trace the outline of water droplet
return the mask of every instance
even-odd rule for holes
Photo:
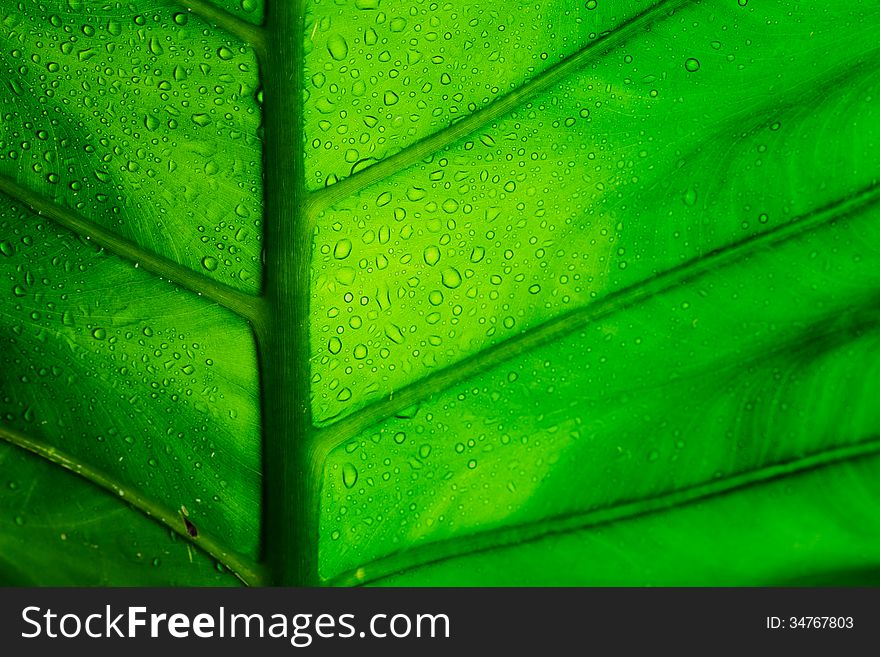
[[[351,267],[340,267],[336,272],[336,280],[343,285],[351,285],[354,283],[356,276],[356,270]]]
[[[92,334],[93,338],[97,340],[105,340],[107,333],[104,328],[99,327],[92,330]]]
[[[357,469],[350,463],[344,463],[342,475],[345,487],[350,489],[353,488],[357,481],[358,477]]]
[[[399,326],[392,324],[388,324],[385,328],[384,334],[393,342],[397,344],[402,344],[405,340],[404,336]]]
[[[14,249],[11,243],[5,239],[0,242],[0,251],[4,256],[11,257],[14,253]]]
[[[191,117],[194,124],[200,127],[206,127],[211,123],[211,119],[209,115],[202,113],[198,113],[200,114],[195,114]]]
[[[341,239],[336,243],[334,250],[334,257],[337,259],[344,259],[348,257],[352,250],[352,242],[347,239]]]
[[[461,276],[457,269],[449,267],[444,269],[441,275],[442,284],[448,288],[453,289],[458,288],[462,282]]]
[[[222,60],[226,61],[230,60],[235,56],[232,50],[226,46],[220,46],[217,51],[218,57]]]
[[[423,255],[425,261],[428,265],[432,266],[436,265],[440,258],[441,254],[439,248],[436,246],[432,245],[425,248]]]
[[[454,199],[450,198],[443,201],[442,208],[446,213],[451,214],[455,212],[459,206],[459,202]]]
[[[688,58],[685,63],[685,67],[688,72],[695,72],[699,70],[701,65],[699,61],[695,58]]]
[[[348,47],[347,43],[343,37],[337,34],[335,34],[330,36],[327,42],[327,47],[330,54],[335,60],[343,60],[347,55],[348,51]]]
[[[396,104],[400,100],[396,93],[390,90],[384,91],[383,101],[386,106],[391,106]]]
[[[206,256],[202,258],[201,264],[204,268],[209,271],[215,271],[218,267],[218,260],[211,256]]]
[[[341,352],[342,346],[342,342],[339,338],[334,336],[328,342],[328,349],[331,354],[337,354]]]

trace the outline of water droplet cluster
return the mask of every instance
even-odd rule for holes
[[[183,499],[199,527],[228,538],[246,552],[256,553],[259,517],[250,511],[258,505],[260,447],[255,356],[250,331],[243,321],[120,260],[99,251],[92,245],[0,196],[0,240],[3,244],[0,289],[5,290],[3,331],[0,335],[0,366],[5,384],[0,389],[0,423],[51,444],[92,467],[111,473],[121,485],[159,497],[167,507],[177,508]]]
[[[106,226],[145,247],[240,289],[256,292],[260,283],[261,195],[258,82],[255,54],[185,11],[163,9],[140,14],[113,4],[82,3],[80,9],[14,12],[0,25],[2,86],[7,99],[0,122],[0,172],[18,179],[23,185]]]
[[[318,188],[345,177],[475,111],[566,56],[625,17],[563,0],[549,0],[530,5],[494,6],[462,0],[441,3],[392,0],[349,0],[343,3],[318,0],[310,5],[306,28],[306,177],[309,188]]]

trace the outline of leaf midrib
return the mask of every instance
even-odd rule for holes
[[[314,442],[305,450],[309,476],[316,474],[330,451],[362,430],[419,401],[517,355],[582,328],[585,323],[618,312],[717,267],[730,265],[758,249],[776,244],[876,203],[880,194],[877,183],[779,227],[706,254],[565,315],[549,321],[428,376],[395,393],[394,398],[384,398],[323,429],[306,431]],[[589,43],[575,53],[484,108],[364,170],[358,172],[329,187],[308,194],[299,189],[303,199],[297,215],[300,231],[309,231],[317,215],[331,205],[393,175],[500,118],[536,94],[546,90],[593,58],[603,56],[638,30],[646,27],[664,12],[668,14],[694,0],[661,0],[609,33]],[[26,189],[10,178],[0,175],[0,190],[76,233],[89,237],[109,251],[137,263],[158,276],[229,308],[252,324],[259,344],[270,334],[265,297],[246,294],[155,254]],[[253,46],[265,65],[267,28],[250,24],[204,0],[177,0],[180,5]],[[230,554],[205,536],[195,540],[181,530],[178,514],[144,498],[137,504],[133,493],[126,495],[127,501],[203,548],[253,584],[263,581],[258,566],[217,556]],[[91,470],[74,459],[36,441],[0,428],[0,438],[16,444],[46,459],[73,470],[107,490],[119,490],[118,484],[105,474]],[[314,550],[317,545],[298,545],[299,550]],[[321,486],[317,476],[308,485]]]
[[[302,177],[293,180],[293,195],[281,185],[266,185],[267,215],[271,206],[283,207],[282,191],[300,200],[299,208],[283,210],[289,215],[263,224],[281,231],[296,231],[301,247],[306,236],[310,237],[316,217],[336,201],[387,178],[494,121],[538,93],[549,88],[593,58],[606,54],[640,28],[645,28],[665,10],[668,14],[694,0],[660,0],[613,30],[588,43],[573,54],[482,109],[370,167],[352,175],[332,187],[306,193]],[[275,379],[279,367],[272,353],[271,336],[279,329],[266,300],[271,294],[251,295],[231,287],[148,250],[61,205],[18,184],[14,179],[0,175],[0,192],[107,250],[182,288],[221,304],[251,324],[260,360],[265,405],[265,381]],[[297,484],[299,503],[282,504],[285,508],[277,513],[265,512],[266,524],[281,528],[281,533],[289,532],[291,521],[317,529],[318,509],[303,508],[302,502],[315,499],[327,443],[309,420],[304,427],[301,422],[283,423],[276,433],[266,428],[268,414],[264,416],[264,456],[272,468],[282,471],[276,476],[264,477],[264,502],[278,503],[278,490],[286,490],[290,483],[284,472],[298,471],[309,480]],[[270,4],[264,25],[258,26],[243,20],[207,0],[175,0],[182,7],[254,48],[263,70],[260,80],[267,86],[271,70],[277,83],[283,80],[288,88],[301,75],[277,75],[286,62],[267,65],[273,56],[271,37],[284,39],[302,32],[303,10],[301,0],[291,0],[280,13],[290,24],[278,22],[274,36],[271,30],[276,3]],[[49,457],[60,453],[36,440],[0,429],[0,437],[60,465],[70,464],[85,478],[109,490],[125,490],[108,475],[88,468],[66,454],[61,461]],[[294,164],[296,145],[302,143],[301,115],[288,119],[295,127],[295,139],[278,139],[267,133],[266,141],[276,147],[274,155],[264,145],[264,158],[271,167],[288,170],[277,147],[289,147],[286,164]],[[180,523],[176,513],[139,497],[143,503],[133,505],[180,534]],[[294,450],[284,443],[293,424],[299,425],[299,440],[308,443]],[[263,547],[270,557],[280,554],[282,560],[291,558],[281,540],[282,546]],[[196,543],[218,558],[223,551],[205,537]],[[308,297],[308,285],[295,284],[290,287],[299,289],[300,302]],[[317,545],[296,545],[297,552],[314,551]],[[300,540],[311,537],[308,528],[296,530]],[[266,266],[267,287],[272,288],[270,262]],[[295,267],[308,270],[311,262],[300,262]],[[315,563],[305,567],[315,572],[310,579],[317,579]],[[279,263],[283,270],[289,258],[280,258]],[[240,567],[256,572],[256,565]],[[286,565],[276,563],[275,569],[285,569]],[[302,360],[308,368],[308,354]],[[274,531],[264,529],[267,538]],[[129,502],[137,497],[129,492]],[[301,54],[295,61],[301,65]]]

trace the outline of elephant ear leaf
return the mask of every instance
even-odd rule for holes
[[[33,0],[0,11],[0,258],[5,289],[0,322],[0,579],[11,583],[146,584],[266,584],[584,584],[589,585],[863,583],[878,580],[880,436],[880,120],[874,99],[880,91],[879,8],[869,0],[841,4],[806,0],[790,7],[744,0],[553,0],[503,7],[480,0],[422,3],[382,1],[161,0],[142,14],[125,2]]]

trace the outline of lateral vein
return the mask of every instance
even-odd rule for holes
[[[719,480],[713,480],[653,497],[624,502],[612,506],[591,511],[583,511],[439,541],[381,558],[328,580],[326,584],[333,586],[349,586],[366,584],[427,565],[439,563],[455,558],[513,545],[534,542],[553,535],[564,535],[613,522],[629,520],[653,513],[698,502],[716,496],[824,467],[829,467],[853,460],[870,457],[880,453],[880,439],[874,437],[863,442],[820,451],[797,459],[750,470]]]
[[[100,469],[81,463],[70,455],[56,448],[13,429],[0,426],[0,439],[38,456],[75,474],[115,495],[120,500],[137,509],[153,520],[167,527],[206,552],[230,570],[245,584],[259,586],[263,580],[260,566],[244,557],[226,549],[215,539],[201,531],[195,538],[189,534],[177,511],[147,498],[137,491],[120,484]]]
[[[207,0],[176,0],[182,7],[208,22],[232,34],[262,54],[265,50],[265,36],[263,28],[240,18],[228,11]]]
[[[335,423],[322,428],[317,435],[316,454],[323,459],[334,449],[365,429],[476,375],[526,352],[580,330],[589,323],[606,318],[707,273],[734,264],[757,250],[777,245],[836,220],[856,213],[880,202],[880,182],[875,182],[843,198],[795,218],[785,224],[717,249],[635,284],[612,293],[601,299],[553,318],[444,368],[438,370],[411,384],[358,410]]]
[[[431,135],[408,146],[393,155],[334,184],[312,192],[307,204],[306,212],[313,218],[340,200],[348,197],[424,159],[502,117],[539,93],[553,86],[569,75],[580,69],[589,61],[603,56],[624,42],[633,34],[647,27],[663,14],[671,15],[673,11],[692,2],[692,0],[661,0],[623,23],[616,29],[588,43],[578,51],[479,110]]]
[[[45,198],[4,175],[0,175],[0,191],[15,201],[23,204],[39,215],[47,217],[67,229],[90,240],[108,252],[133,262],[139,267],[186,289],[221,305],[254,324],[261,323],[264,314],[260,298],[240,291],[202,275],[165,257],[145,249],[136,243],[121,236],[61,205]]]

